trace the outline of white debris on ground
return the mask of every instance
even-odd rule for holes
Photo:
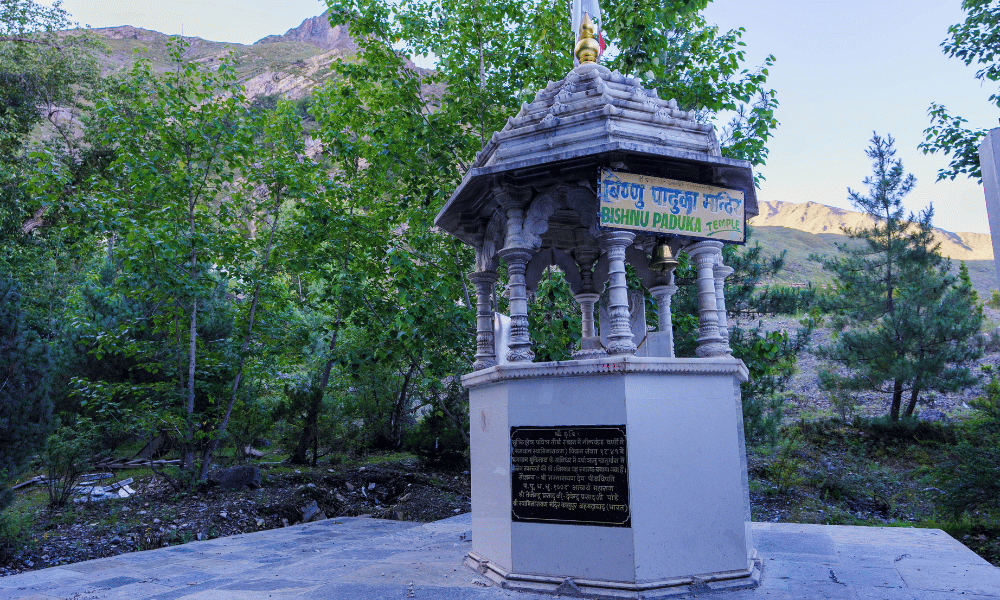
[[[85,476],[79,485],[74,488],[74,492],[81,495],[73,500],[77,503],[100,501],[109,499],[128,498],[137,492],[129,486],[134,482],[132,477],[105,486],[95,484],[105,479],[113,477],[113,474],[98,474],[94,476]]]

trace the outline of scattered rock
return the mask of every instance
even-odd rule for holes
[[[313,501],[302,507],[300,510],[302,514],[302,522],[305,523],[327,519],[327,516],[318,506],[316,501]]]
[[[209,480],[225,490],[256,489],[261,486],[262,478],[260,470],[257,466],[244,465],[235,467],[214,470],[207,475]]]
[[[947,415],[942,411],[934,409],[925,409],[919,413],[918,417],[919,421],[934,422],[948,421]]]

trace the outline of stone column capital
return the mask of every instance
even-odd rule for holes
[[[636,235],[633,231],[619,230],[604,230],[598,233],[597,238],[602,248],[606,251],[616,247],[620,247],[624,248],[630,245],[634,240]]]
[[[706,257],[710,256],[714,259],[721,251],[724,246],[722,242],[711,240],[704,240],[696,243],[686,248],[685,251],[688,255],[697,260],[700,257]]]
[[[734,270],[732,267],[725,265],[720,262],[714,268],[714,274],[717,279],[724,279],[733,274]]]
[[[478,271],[467,274],[467,278],[475,285],[490,285],[495,283],[499,278],[499,274],[494,271]]]
[[[514,246],[508,246],[499,250],[498,254],[508,263],[508,267],[512,263],[522,263],[526,264],[532,257],[534,253],[530,248]]]

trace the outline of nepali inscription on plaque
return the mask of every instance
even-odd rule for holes
[[[619,527],[631,527],[629,500],[625,425],[609,426],[576,426],[554,427],[516,426],[510,428],[511,460],[512,520],[516,522],[528,522]]]

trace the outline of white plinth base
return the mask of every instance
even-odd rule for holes
[[[732,358],[692,359],[627,357],[545,363],[512,363],[478,371],[462,378],[470,393],[473,548],[465,563],[508,588],[586,597],[646,598],[755,585],[755,555],[750,534],[749,500],[739,384],[748,376],[743,362]],[[625,426],[630,523],[615,527],[576,523],[526,522],[512,510],[512,428],[582,428],[604,426]]]
[[[727,591],[754,588],[760,583],[762,562],[757,556],[751,558],[746,569],[720,573],[707,574],[640,583],[633,583],[565,577],[544,576],[510,572],[471,551],[465,558],[464,564],[503,588],[522,592],[543,593],[578,598],[651,600],[699,593]]]

